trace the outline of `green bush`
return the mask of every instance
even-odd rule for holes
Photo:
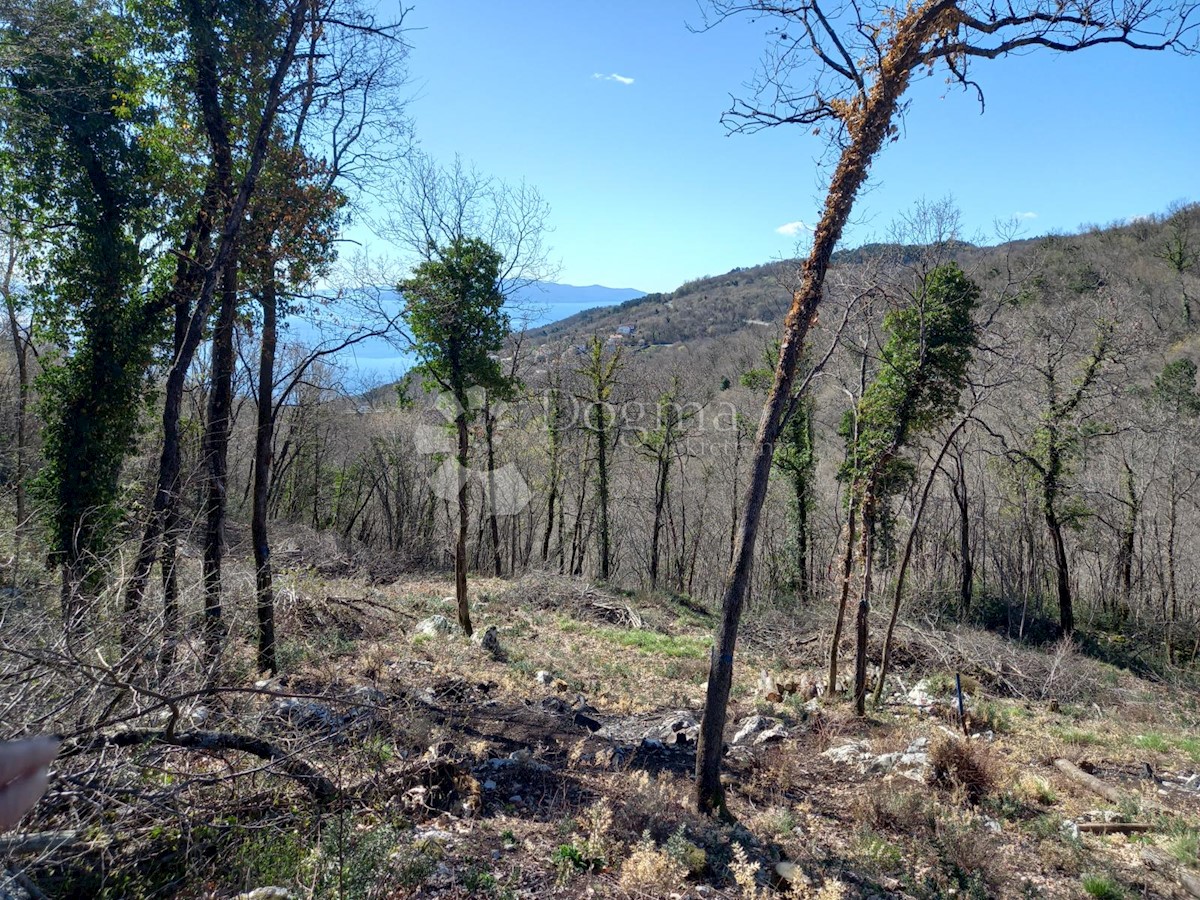
[[[1099,900],[1125,900],[1127,895],[1119,883],[1112,876],[1105,874],[1094,873],[1083,875],[1081,879],[1083,888],[1088,895]]]

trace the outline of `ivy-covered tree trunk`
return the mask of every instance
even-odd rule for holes
[[[794,473],[793,478],[795,529],[795,563],[797,575],[796,580],[797,593],[802,605],[807,604],[812,597],[812,591],[809,564],[809,537],[808,518],[809,490],[808,479],[799,473]]]
[[[125,326],[124,294],[130,271],[114,261],[110,272],[96,279],[96,308],[85,318],[83,343],[64,365],[59,378],[50,377],[43,400],[47,415],[47,464],[42,473],[56,508],[57,551],[63,563],[62,610],[68,633],[80,626],[85,599],[97,593],[100,558],[106,547],[108,532],[118,514],[113,505],[118,493],[119,472],[135,430],[150,353],[150,330]],[[97,259],[115,258],[133,249],[124,244],[118,221],[110,221],[96,251]]]

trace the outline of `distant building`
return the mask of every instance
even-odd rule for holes
[[[622,324],[617,327],[616,332],[619,335],[623,337],[631,337],[636,333],[637,327],[635,324]]]

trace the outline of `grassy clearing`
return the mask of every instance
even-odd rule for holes
[[[646,653],[684,659],[702,659],[707,655],[711,644],[711,639],[706,637],[674,636],[642,629],[597,628],[592,632],[602,640],[622,646],[639,650]]]
[[[1163,735],[1155,733],[1149,733],[1147,734],[1137,735],[1134,740],[1134,744],[1137,748],[1157,752],[1166,752],[1170,747],[1170,742]]]

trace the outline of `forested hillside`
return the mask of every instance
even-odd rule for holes
[[[713,24],[746,11],[780,19],[754,101],[736,101],[725,121],[734,132],[797,124],[825,143],[829,194],[808,233],[795,258],[742,268],[535,327],[526,301],[557,278],[552,209],[532,181],[504,181],[421,145],[408,66],[421,29],[358,0],[122,2],[0,2],[0,578],[0,893],[0,897],[840,897],[1200,897],[1200,382],[1200,204],[1183,200],[1153,214],[1064,234],[969,239],[951,199],[894,209],[888,239],[855,246],[842,233],[874,158],[900,137],[910,79],[933,69],[971,91],[970,60],[1095,48],[1196,51],[1195,7],[1031,2],[1025,11],[938,0],[905,9],[706,3]],[[54,769],[4,760],[40,733],[61,739]],[[390,354],[412,365],[397,383],[366,375],[354,360]],[[820,68],[807,92],[791,90],[801,55]],[[627,87],[634,77],[596,71],[590,81]]]

